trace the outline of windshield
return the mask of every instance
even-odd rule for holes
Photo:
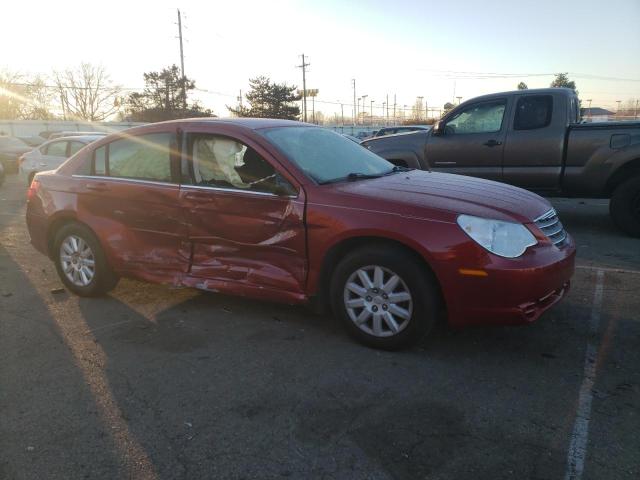
[[[341,135],[326,129],[313,127],[282,127],[263,130],[261,133],[274,145],[278,148],[294,163],[310,177],[319,183],[328,183],[356,175],[369,176],[377,176],[389,173],[393,167],[391,163]]]
[[[14,137],[0,137],[0,147],[5,148],[12,148],[29,147],[26,143],[19,139]]]

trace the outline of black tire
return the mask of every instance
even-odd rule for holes
[[[616,226],[629,235],[636,237],[640,237],[640,175],[636,175],[620,184],[614,191],[610,201],[610,214]]]
[[[440,297],[435,278],[413,255],[398,248],[381,245],[362,248],[349,254],[340,261],[333,273],[330,287],[331,303],[334,314],[340,319],[351,336],[360,342],[370,347],[387,350],[395,350],[421,341],[437,322],[440,309]],[[360,270],[369,266],[379,266],[383,268],[386,281],[392,273],[399,276],[411,295],[412,307],[411,314],[405,326],[395,334],[388,332],[386,337],[377,336],[365,331],[355,323],[350,316],[346,303],[345,291],[348,280]],[[354,315],[368,307],[350,309]],[[368,320],[364,328],[372,330]],[[385,312],[378,310],[382,315],[386,314],[387,305],[380,305],[385,307]]]
[[[107,261],[103,250],[98,240],[93,232],[85,226],[77,223],[70,223],[62,227],[56,234],[54,243],[53,258],[59,276],[67,289],[80,296],[88,297],[104,295],[113,289],[118,282],[119,278],[112,270]],[[85,286],[76,285],[68,278],[63,269],[61,255],[61,248],[64,241],[71,236],[77,237],[83,240],[90,248],[94,259],[94,275],[90,282]]]

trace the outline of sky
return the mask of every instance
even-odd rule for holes
[[[301,53],[308,58],[307,88],[319,88],[316,109],[330,115],[341,112],[340,102],[344,103],[344,117],[351,117],[353,100],[352,78],[356,80],[356,97],[367,95],[366,108],[379,115],[386,97],[400,109],[414,104],[417,96],[423,96],[430,108],[442,108],[445,102],[464,100],[481,94],[514,89],[521,80],[531,88],[548,86],[556,72],[569,72],[583,99],[592,99],[592,105],[616,110],[616,100],[640,99],[640,0],[525,1],[459,0],[454,2],[405,0],[304,0],[112,1],[100,3],[58,0],[54,2],[5,0],[1,8],[4,26],[0,30],[0,69],[30,74],[63,70],[87,62],[104,66],[114,82],[126,88],[142,89],[144,72],[157,70],[180,61],[177,34],[177,7],[183,12],[185,74],[196,81],[196,98],[220,116],[228,116],[226,105],[236,105],[239,91],[247,92],[249,78],[263,74],[278,82],[302,86]]]

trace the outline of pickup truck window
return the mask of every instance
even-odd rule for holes
[[[553,97],[550,95],[529,95],[518,98],[516,109],[514,124],[514,130],[527,130],[543,128],[550,124],[551,120],[553,104]]]
[[[458,113],[446,123],[445,132],[447,135],[456,134],[471,134],[496,132],[500,130],[502,125],[506,104],[506,100],[496,100],[498,101],[487,102],[471,105]]]

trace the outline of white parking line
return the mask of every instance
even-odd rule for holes
[[[589,326],[590,338],[588,342],[585,355],[583,381],[580,389],[575,422],[569,446],[565,480],[577,480],[581,479],[584,469],[586,454],[594,384],[596,379],[596,363],[597,357],[596,338],[600,321],[603,295],[604,277],[605,273],[603,269],[598,269]]]
[[[616,268],[603,267],[586,265],[576,265],[575,269],[589,270],[593,270],[607,272],[612,273],[635,274],[640,275],[640,270],[636,270]]]

